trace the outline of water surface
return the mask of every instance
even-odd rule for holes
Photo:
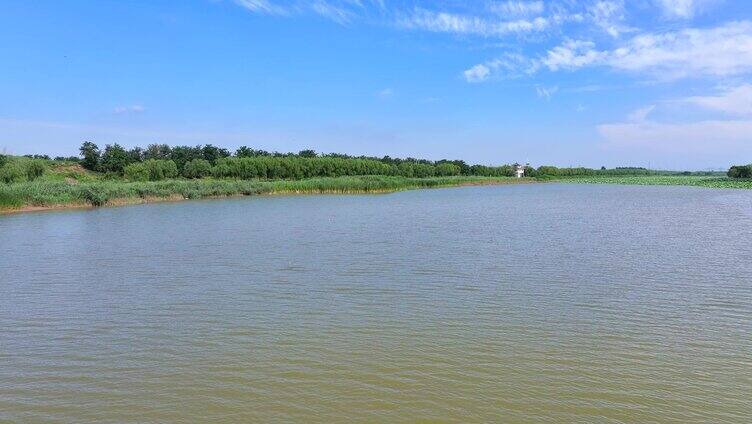
[[[386,195],[265,197],[4,216],[0,224],[0,422],[344,422],[752,422],[752,192],[694,188],[542,184],[412,191]]]

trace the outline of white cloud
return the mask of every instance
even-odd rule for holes
[[[723,0],[655,0],[658,6],[667,18],[676,19],[690,19],[703,11],[713,4]]]
[[[379,11],[385,9],[384,0],[315,0],[311,1],[297,0],[284,1],[280,0],[234,0],[235,3],[252,12],[271,15],[293,16],[308,13],[316,14],[343,25],[351,22],[361,12],[365,11],[367,4],[374,5]]]
[[[692,76],[725,76],[738,75],[752,72],[752,21],[741,21],[728,23],[712,29],[686,29],[674,32],[642,34],[634,37],[619,47],[609,51],[600,51],[596,49],[594,43],[586,41],[569,41],[548,51],[547,55],[540,62],[554,72],[560,69],[573,69],[597,65],[611,67],[618,70],[650,73],[656,78],[669,80]]]
[[[394,96],[394,90],[391,88],[386,88],[379,90],[376,94],[377,98],[385,99],[390,98]]]
[[[546,56],[540,62],[554,72],[560,69],[576,69],[593,64],[600,63],[603,59],[605,53],[594,50],[596,45],[592,42],[579,40],[567,40],[561,45],[549,50]]]
[[[636,123],[641,123],[646,121],[649,114],[655,109],[656,105],[649,105],[638,109],[634,111],[628,115],[628,121]]]
[[[499,58],[491,60],[481,64],[478,64],[464,71],[463,75],[466,81],[473,83],[483,82],[497,74],[502,73],[504,77],[511,78],[532,74],[536,72],[539,65],[535,62],[533,62],[519,54],[508,53]]]
[[[752,84],[744,84],[736,87],[726,89],[718,95],[714,96],[697,96],[684,99],[685,102],[699,106],[706,109],[722,112],[734,116],[752,116]]]
[[[604,140],[607,147],[634,148],[671,152],[700,151],[718,153],[723,149],[743,150],[748,151],[752,148],[752,121],[740,120],[725,121],[721,120],[704,121],[685,123],[671,123],[641,122],[606,124],[597,127],[598,132]]]
[[[539,15],[543,13],[545,9],[544,1],[539,0],[537,1],[515,1],[493,2],[489,4],[489,9],[493,12],[507,16],[522,16]]]
[[[235,3],[253,12],[259,13],[279,15],[283,14],[287,14],[288,10],[282,7],[276,5],[267,0],[235,0]]]
[[[553,95],[558,92],[559,88],[556,86],[550,87],[536,86],[536,92],[538,97],[543,99],[550,100]]]
[[[319,0],[312,3],[311,7],[314,12],[322,16],[340,24],[348,24],[354,16],[352,12],[342,7],[335,6],[324,1]]]
[[[477,82],[482,82],[488,79],[489,75],[491,74],[491,70],[488,65],[484,64],[478,64],[469,69],[468,69],[463,72],[464,76],[467,81],[472,83]]]
[[[587,10],[587,15],[590,20],[613,37],[617,37],[622,33],[632,31],[632,29],[622,23],[625,18],[624,2],[621,0],[599,0],[592,4]]]
[[[526,33],[546,30],[550,23],[548,19],[541,17],[537,17],[533,19],[520,19],[507,21],[501,20],[493,20],[472,16],[442,12],[436,12],[423,9],[417,9],[407,17],[400,19],[398,23],[405,28],[418,29],[434,32],[487,36],[501,36],[513,33]]]
[[[649,105],[633,112],[628,115],[626,122],[604,124],[597,126],[597,130],[607,147],[633,148],[676,153],[697,152],[730,154],[736,152],[752,152],[752,119],[731,119],[727,120],[711,119],[703,119],[690,121],[660,122],[650,118],[651,113],[656,109],[656,105]],[[751,113],[752,109],[748,103],[746,111],[737,109],[738,104],[729,100],[741,95],[741,91],[751,89],[750,85],[743,88],[728,91],[726,96],[689,98],[685,100],[695,102],[711,109],[719,108],[725,110],[730,107],[734,112]]]
[[[130,106],[121,106],[114,108],[113,112],[116,114],[140,113],[144,112],[145,108],[141,105],[132,105]]]

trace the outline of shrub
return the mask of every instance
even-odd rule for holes
[[[178,174],[178,169],[175,163],[171,160],[148,160],[142,163],[146,166],[149,173],[149,181],[159,181],[165,179],[177,178]]]
[[[7,163],[8,159],[6,155],[0,154],[0,168],[1,168]]]
[[[210,176],[212,172],[212,168],[210,162],[204,159],[195,159],[186,163],[183,169],[183,176],[187,178],[202,178]]]
[[[124,177],[129,180],[134,181],[149,181],[149,173],[144,163],[134,163],[125,167],[124,172]]]
[[[7,184],[16,183],[24,181],[27,179],[25,167],[18,161],[13,161],[5,164],[0,170],[0,181],[1,181]]]
[[[32,181],[42,176],[46,170],[47,166],[45,161],[40,159],[32,159],[34,160],[25,161],[25,173],[28,180]]]
[[[155,160],[151,159],[143,162],[138,162],[127,165],[124,169],[124,176],[128,179],[134,181],[159,181],[170,178],[174,178],[178,176],[178,170],[176,164],[170,160]]]
[[[440,163],[435,168],[435,174],[438,176],[453,176],[460,175],[461,171],[460,166],[454,164],[448,163]]]
[[[105,205],[109,199],[109,196],[105,189],[97,186],[88,186],[83,188],[82,196],[84,199],[96,207],[100,207]]]

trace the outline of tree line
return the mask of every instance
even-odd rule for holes
[[[432,161],[427,159],[357,156],[336,153],[320,154],[310,149],[292,153],[271,152],[243,146],[232,152],[227,149],[209,144],[194,146],[170,146],[166,144],[151,144],[145,148],[137,147],[127,149],[118,144],[108,144],[101,148],[90,140],[80,146],[80,157],[56,157],[52,159],[46,155],[31,155],[11,161],[8,156],[0,155],[0,181],[7,183],[32,180],[42,175],[48,161],[77,162],[89,170],[134,181],[155,181],[182,177],[192,179],[208,177],[238,179],[296,179],[361,175],[379,175],[421,178],[436,176],[477,176],[506,177],[514,176],[517,164],[496,166],[471,165],[461,160],[446,160]],[[552,178],[598,176],[686,175],[718,175],[715,173],[657,171],[639,167],[600,168],[540,166],[536,168],[526,165],[523,170],[526,177]],[[752,165],[731,166],[727,174],[729,178],[752,178]]]
[[[342,154],[321,154],[309,149],[294,153],[269,152],[242,146],[234,152],[210,144],[194,146],[170,146],[166,144],[153,144],[144,149],[139,147],[126,149],[118,144],[106,145],[102,150],[95,143],[87,141],[80,148],[80,163],[84,168],[101,173],[119,175],[131,180],[158,180],[178,177],[191,178],[202,178],[206,177],[248,179],[295,179],[360,175],[388,175],[420,178],[438,176],[472,175],[495,176],[514,176],[514,167],[510,165],[497,166],[469,165],[461,160],[449,160],[431,161],[426,159],[381,157],[353,156]]]

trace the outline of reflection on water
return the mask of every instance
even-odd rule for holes
[[[752,192],[675,187],[632,187],[547,184],[415,191],[387,195],[266,197],[0,217],[0,421],[123,422],[322,422],[438,420],[452,422],[751,422],[752,378]]]

